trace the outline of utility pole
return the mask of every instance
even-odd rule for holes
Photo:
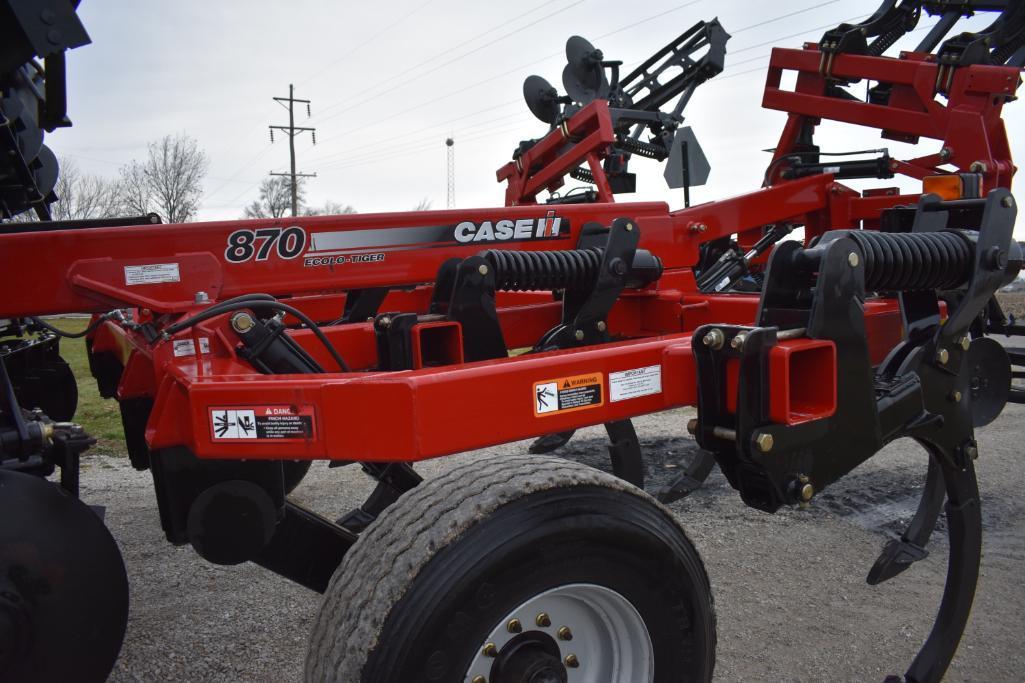
[[[314,146],[316,143],[315,128],[295,126],[294,115],[294,104],[299,103],[306,104],[307,115],[310,116],[310,100],[294,98],[294,86],[289,84],[289,97],[274,97],[273,99],[284,106],[286,102],[289,115],[289,126],[275,125],[269,125],[271,142],[274,143],[274,130],[279,130],[288,133],[290,153],[290,173],[280,173],[270,172],[271,176],[289,176],[291,180],[291,208],[292,216],[296,217],[298,213],[298,178],[316,177],[316,174],[296,173],[295,137],[309,130]]]
[[[455,208],[455,164],[454,139],[450,137],[446,139],[447,153],[447,208],[451,209]]]

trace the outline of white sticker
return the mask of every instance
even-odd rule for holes
[[[175,357],[195,356],[195,345],[192,339],[173,340],[173,352]],[[202,336],[199,340],[200,353],[209,353],[210,347],[208,338]]]
[[[179,263],[164,263],[162,264],[150,264],[124,267],[126,285],[138,285],[180,282]]]
[[[661,393],[662,389],[661,382],[661,365],[654,365],[646,367],[628,370],[609,374],[609,389],[610,401],[615,402],[655,394]]]

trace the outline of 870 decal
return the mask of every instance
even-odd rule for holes
[[[258,261],[267,260],[273,252],[283,259],[293,259],[302,254],[306,246],[307,238],[305,230],[299,227],[289,227],[287,228],[261,228],[254,230],[242,229],[232,232],[228,237],[225,253],[226,260],[233,263],[241,263],[254,258]]]

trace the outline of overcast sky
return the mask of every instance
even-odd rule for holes
[[[360,212],[410,210],[423,198],[446,208],[446,136],[456,139],[456,206],[501,206],[504,191],[494,176],[520,140],[542,135],[547,127],[528,113],[521,96],[522,79],[536,72],[560,89],[566,37],[579,33],[629,69],[702,18],[718,17],[732,37],[724,73],[700,87],[685,112],[713,166],[709,184],[693,191],[693,201],[708,201],[758,188],[769,155],[759,150],[775,146],[785,115],[759,108],[769,51],[772,45],[799,47],[804,40],[817,41],[826,28],[867,16],[877,4],[866,0],[787,0],[770,3],[752,0],[713,0],[625,2],[618,0],[523,0],[519,2],[486,2],[479,0],[393,0],[389,2],[208,0],[110,2],[83,0],[79,12],[94,43],[69,53],[69,110],[75,127],[50,135],[48,144],[89,172],[112,176],[123,162],[144,157],[146,143],[169,133],[185,132],[195,137],[210,159],[200,219],[237,219],[268,172],[288,170],[288,145],[283,134],[271,146],[267,124],[287,124],[287,112],[270,98],[285,95],[293,82],[298,97],[312,100],[312,118],[302,109],[296,125],[317,127],[317,146],[306,134],[297,141],[298,169],[319,174],[308,182],[308,202],[314,206],[330,200],[352,205]],[[911,157],[907,146],[880,139],[877,131],[828,124],[816,139],[825,151],[888,147],[897,156]],[[682,207],[682,191],[668,191],[655,162],[637,159],[639,193],[619,199],[658,199]],[[1004,111],[1016,158],[1025,158],[1025,104],[1013,103]],[[898,47],[912,47],[936,20],[927,16]],[[969,30],[989,23],[993,15],[963,22]],[[938,143],[925,140],[921,153],[936,151]]]

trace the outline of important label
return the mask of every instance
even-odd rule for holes
[[[534,414],[537,416],[560,413],[598,407],[604,404],[603,391],[603,373],[590,374],[566,377],[534,383],[533,388]]]
[[[124,267],[126,286],[180,282],[180,276],[179,263],[164,263],[162,264],[150,264]]]
[[[609,374],[609,393],[610,401],[614,402],[661,393],[662,389],[661,378],[661,365],[653,365]]]
[[[304,441],[314,438],[314,416],[312,407],[281,406],[280,405],[231,408],[213,408],[209,410],[212,437],[214,441],[267,440],[290,441]]]
[[[182,340],[174,340],[173,345],[173,353],[175,357],[179,357],[194,356],[196,352],[195,349],[195,342],[191,339],[184,339]],[[199,344],[200,352],[204,354],[209,353],[210,349],[209,338],[205,337],[200,337]]]

